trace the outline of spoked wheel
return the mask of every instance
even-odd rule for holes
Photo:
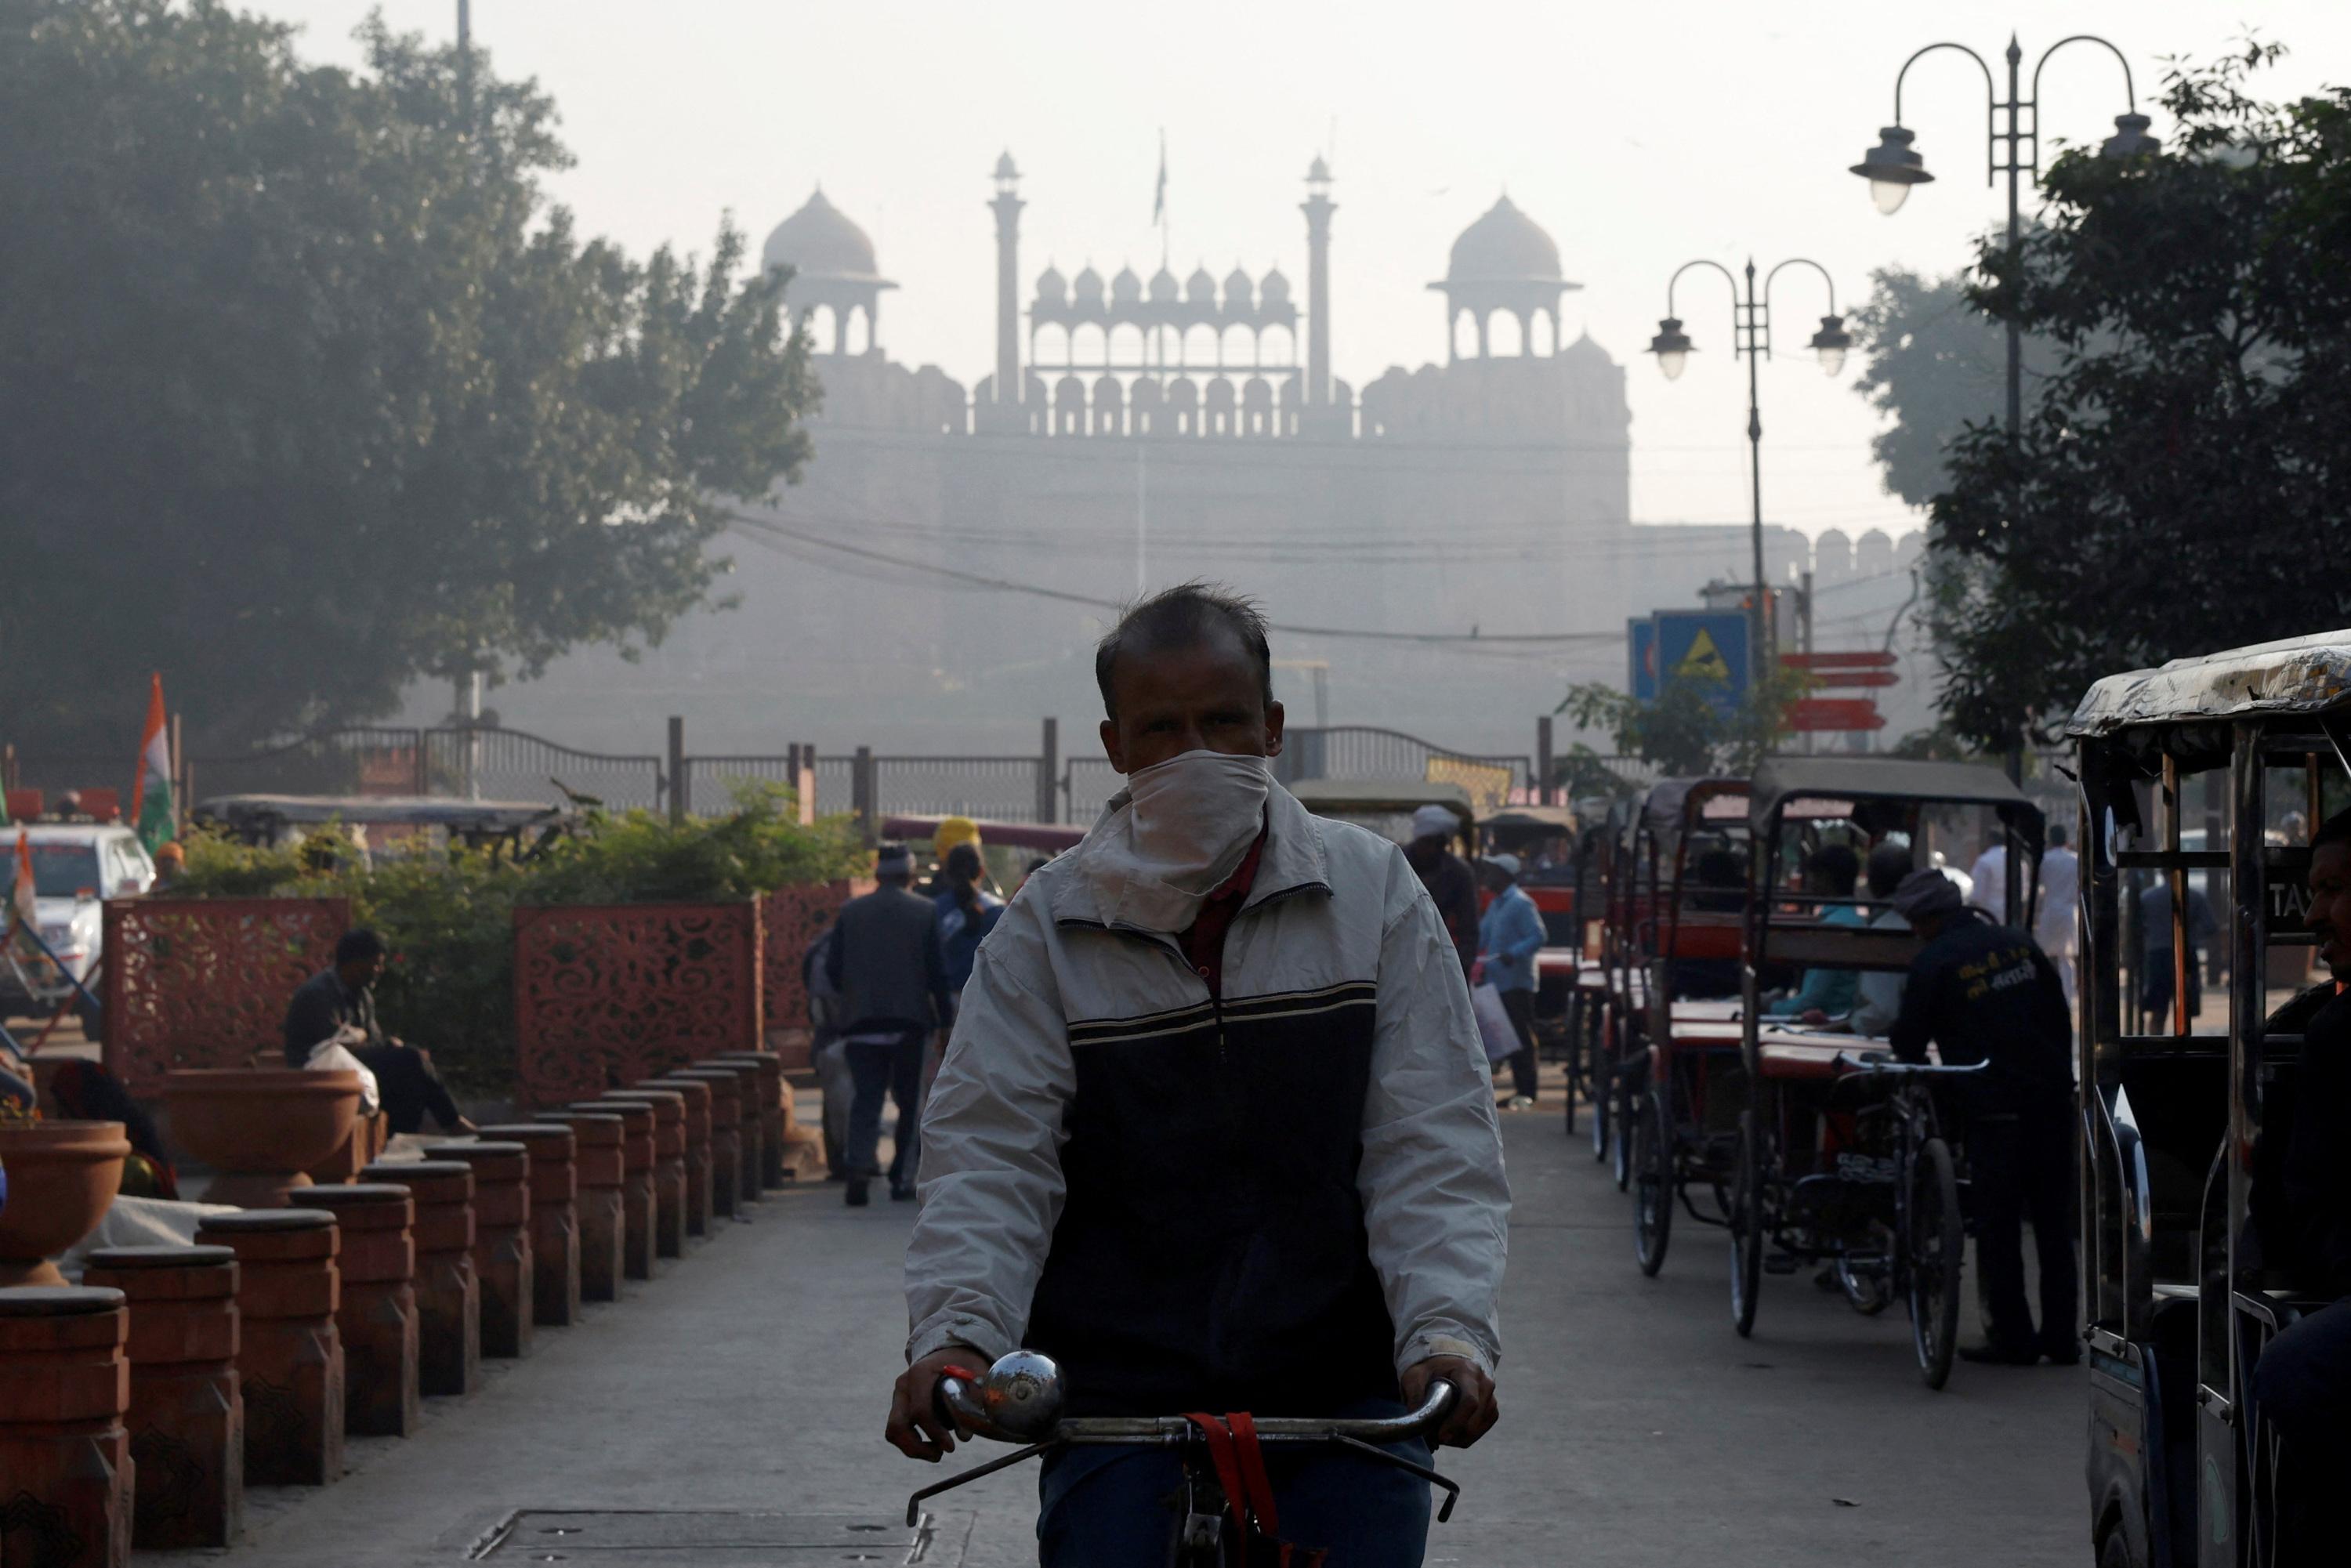
[[[1610,1146],[1614,1163],[1613,1173],[1617,1191],[1628,1191],[1634,1169],[1630,1145],[1638,1106],[1644,1097],[1635,1091],[1630,1070],[1620,1068],[1612,1113],[1614,1121]]]
[[[1636,1259],[1645,1276],[1656,1277],[1667,1256],[1676,1197],[1675,1143],[1669,1106],[1664,1094],[1653,1093],[1643,1096],[1631,1131]]]
[[[1925,1140],[1909,1172],[1907,1211],[1900,1242],[1905,1249],[1907,1301],[1915,1347],[1923,1379],[1930,1389],[1941,1389],[1948,1379],[1955,1347],[1959,1307],[1964,1238],[1955,1165],[1949,1145],[1938,1136]]]
[[[1610,1121],[1614,1084],[1614,1062],[1612,1032],[1605,1017],[1594,1019],[1591,1031],[1591,1066],[1588,1075],[1592,1097],[1591,1118],[1593,1151],[1595,1162],[1606,1162],[1609,1153]]]
[[[1763,1252],[1766,1240],[1761,1190],[1761,1152],[1755,1111],[1750,1107],[1740,1114],[1729,1228],[1731,1244],[1731,1307],[1734,1327],[1741,1337],[1750,1336],[1757,1312]]]

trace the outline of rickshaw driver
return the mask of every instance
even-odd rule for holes
[[[2285,1237],[2295,1256],[2286,1261],[2314,1292],[2340,1298],[2289,1327],[2260,1354],[2252,1377],[2254,1408],[2279,1438],[2278,1502],[2280,1551],[2275,1562],[2287,1567],[2340,1559],[2342,1509],[2325,1501],[2327,1488],[2351,1458],[2351,1153],[2342,1133],[2351,1114],[2351,993],[2340,993],[2307,1019],[2294,1082],[2294,1118],[2281,1179]],[[2329,817],[2314,837],[2307,878],[2310,928],[2317,939],[2319,956],[2337,982],[2351,981],[2351,810]],[[2314,1474],[2324,1479],[2315,1487],[2302,1484]]]
[[[1105,752],[1128,780],[1082,842],[1030,877],[982,946],[925,1117],[920,1213],[906,1253],[910,1364],[894,1386],[887,1436],[907,1456],[935,1461],[958,1434],[935,1412],[940,1377],[1025,1344],[1061,1364],[1071,1416],[1226,1412],[1343,1416],[1399,1414],[1441,1377],[1459,1391],[1437,1439],[1466,1447],[1490,1427],[1508,1200],[1490,1081],[1455,946],[1400,849],[1363,828],[1310,815],[1269,773],[1283,738],[1262,619],[1245,600],[1186,584],[1129,611],[1097,650]],[[1172,1449],[1096,1447],[1058,1450],[1040,1477],[1040,1546],[1047,1568],[1165,1562],[1181,1476]],[[1425,1481],[1344,1452],[1308,1452],[1269,1463],[1282,1533],[1350,1568],[1411,1568],[1423,1561],[1431,1504]]]
[[[1896,1058],[1923,1062],[1931,1039],[1947,1066],[1990,1061],[1988,1071],[1955,1093],[1980,1225],[1978,1249],[1990,1322],[1985,1344],[1958,1350],[1968,1361],[2018,1365],[2078,1364],[2077,1277],[2073,1223],[2074,1125],[2070,1029],[2060,977],[2028,935],[1969,906],[1958,886],[1938,870],[1914,872],[1896,888],[1893,905],[1924,943],[1907,973],[1899,1012],[1888,1035]],[[2041,1327],[2036,1334],[2024,1289],[2021,1225],[2030,1213],[2040,1269]]]

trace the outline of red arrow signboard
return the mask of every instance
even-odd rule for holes
[[[1886,720],[1877,711],[1873,699],[1810,697],[1798,700],[1789,709],[1790,728],[1799,733],[1871,731],[1885,728]]]
[[[1855,669],[1806,672],[1813,689],[1891,688],[1899,683],[1898,673],[1889,670]]]

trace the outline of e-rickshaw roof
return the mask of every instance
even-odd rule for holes
[[[1573,831],[1578,827],[1578,818],[1572,807],[1553,805],[1522,804],[1507,807],[1485,820],[1483,825],[1488,831],[1562,832]]]
[[[1408,813],[1429,803],[1444,806],[1461,818],[1466,827],[1476,822],[1474,806],[1467,790],[1458,784],[1393,779],[1351,780],[1303,779],[1289,783],[1286,788],[1311,811],[1320,814],[1352,811]]]
[[[2314,716],[2351,706],[2351,630],[2341,630],[2171,661],[2160,667],[2104,677],[2088,690],[2067,724],[2064,734],[2073,738],[2095,738],[2135,725],[2220,720],[2256,716]]]
[[[1758,767],[1749,800],[1750,825],[1762,832],[1785,805],[1803,800],[1843,801],[1849,800],[1897,800],[1988,806],[2022,833],[2037,852],[2043,819],[2042,810],[1998,769],[1980,764],[1856,756],[1774,758]]]

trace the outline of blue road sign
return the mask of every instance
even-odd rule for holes
[[[1660,610],[1652,617],[1655,629],[1652,660],[1659,690],[1668,682],[1681,681],[1695,685],[1723,715],[1732,714],[1744,698],[1750,681],[1750,618],[1742,612]]]
[[[1627,690],[1635,700],[1647,702],[1656,700],[1659,686],[1656,653],[1655,622],[1650,617],[1628,620],[1627,645],[1629,674]]]

